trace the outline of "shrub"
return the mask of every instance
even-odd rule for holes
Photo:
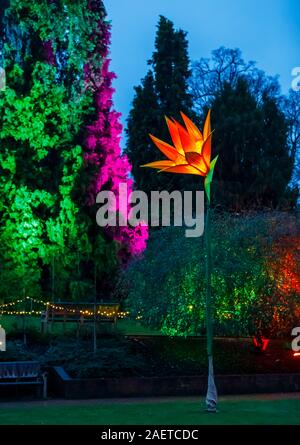
[[[219,335],[252,335],[261,330],[264,334],[275,336],[287,334],[299,316],[300,306],[299,258],[300,252],[300,240],[299,223],[296,217],[287,213],[268,213],[241,215],[220,214],[213,214],[212,234],[213,268],[212,283],[215,300],[215,332]],[[187,335],[203,333],[205,320],[205,252],[202,238],[185,238],[182,228],[163,228],[152,233],[147,250],[142,260],[134,262],[120,277],[118,289],[122,289],[122,296],[133,316],[140,316],[143,324],[158,329],[170,335]]]

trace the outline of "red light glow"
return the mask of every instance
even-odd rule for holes
[[[253,342],[256,348],[257,346],[261,351],[265,351],[267,348],[269,343],[269,339],[267,339],[263,337],[259,338],[261,339],[259,340],[255,337],[253,338]]]

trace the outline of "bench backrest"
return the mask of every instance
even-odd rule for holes
[[[41,368],[39,362],[34,362],[25,361],[21,362],[0,362],[0,379],[8,379],[13,378],[11,379],[22,378],[34,378],[40,376]]]

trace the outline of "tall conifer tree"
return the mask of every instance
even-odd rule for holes
[[[153,190],[195,188],[200,187],[193,177],[180,178],[176,175],[153,175],[145,169],[140,169],[139,164],[153,161],[153,146],[147,134],[151,133],[166,141],[170,138],[165,124],[161,118],[164,114],[180,120],[180,110],[196,121],[192,107],[192,99],[188,87],[188,80],[190,75],[187,37],[185,32],[181,30],[175,30],[172,22],[160,15],[155,41],[155,49],[149,62],[150,68],[141,85],[135,88],[135,95],[128,119],[126,152],[133,167],[133,174],[138,188],[147,192]]]

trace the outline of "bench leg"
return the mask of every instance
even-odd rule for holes
[[[43,399],[47,399],[47,373],[43,373],[42,378],[43,376]]]
[[[44,321],[44,319],[41,323],[41,332],[42,334],[46,334],[48,330],[47,327],[47,321]]]

